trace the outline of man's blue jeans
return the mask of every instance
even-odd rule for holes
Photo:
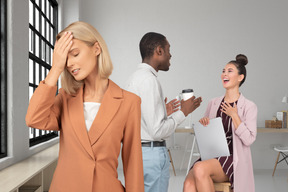
[[[170,160],[168,152],[166,147],[156,147],[150,146],[152,147],[142,147],[143,164],[144,174],[144,178],[145,192],[167,192],[168,190],[169,180],[170,174],[169,170],[170,164]]]

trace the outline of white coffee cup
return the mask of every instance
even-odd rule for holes
[[[182,89],[181,98],[185,101],[191,98],[191,96],[192,98],[194,94],[193,89],[184,89],[183,91]]]

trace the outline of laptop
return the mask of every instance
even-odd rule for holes
[[[230,154],[222,122],[222,118],[218,117],[217,118],[211,119],[209,125],[205,126],[204,126],[199,122],[195,123],[194,128],[195,135],[197,143],[201,158],[203,160],[214,159],[212,158],[223,156],[230,156]]]

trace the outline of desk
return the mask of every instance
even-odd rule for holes
[[[192,128],[187,129],[189,128],[182,128],[180,127],[175,129],[175,133],[189,133],[194,134],[194,129]]]
[[[288,133],[288,128],[257,128],[257,132],[260,133]]]

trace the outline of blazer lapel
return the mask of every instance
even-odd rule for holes
[[[78,137],[79,141],[84,148],[90,156],[94,159],[94,155],[92,150],[88,135],[86,128],[84,116],[83,99],[83,87],[81,87],[75,96],[72,96],[68,101],[68,106],[69,110],[68,111],[70,119],[71,122],[76,135]]]
[[[116,85],[113,81],[109,80],[109,83],[107,91],[106,91],[102,100],[100,108],[94,120],[88,133],[90,140],[92,146],[101,136],[107,128],[109,124],[113,119],[119,108],[122,102],[123,98],[123,93],[121,88]]]
[[[216,99],[215,100],[213,103],[213,106],[212,106],[210,114],[211,114],[212,118],[215,118],[217,114],[217,112],[221,103],[222,99],[223,101],[224,96],[220,96],[222,97],[219,97]]]

